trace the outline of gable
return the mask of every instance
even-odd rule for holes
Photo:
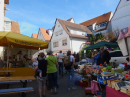
[[[39,28],[37,39],[44,41],[46,40],[44,38],[42,32]]]
[[[130,11],[127,10],[130,9],[130,1],[124,0],[120,0],[119,4],[118,5],[112,18],[112,21],[116,20],[129,15],[130,13]]]
[[[64,37],[68,37],[69,36],[63,28],[59,21],[57,20],[56,19],[55,25],[51,39],[51,41],[57,40],[63,38]],[[62,35],[59,34],[62,33]],[[58,36],[55,35],[58,34]]]

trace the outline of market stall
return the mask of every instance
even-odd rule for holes
[[[114,96],[110,96],[112,97],[118,96],[120,94],[125,96],[123,97],[128,97],[130,94],[130,81],[129,83],[130,77],[130,71],[125,71],[125,65],[123,64],[119,64],[118,68],[112,68],[111,66],[103,67],[102,64],[101,64],[97,66],[93,66],[92,64],[89,63],[85,64],[79,65],[78,69],[77,69],[74,71],[80,75],[77,76],[82,75],[82,78],[79,79],[79,85],[83,87],[83,86],[87,88],[85,88],[85,93],[91,93],[97,95],[106,95],[106,96],[107,97],[109,97],[108,95],[112,95]],[[115,92],[115,94],[114,94],[114,90],[111,94],[108,94],[107,90],[108,91],[110,92],[113,89],[119,92]],[[103,96],[100,97],[106,97],[105,96],[104,96]]]
[[[89,50],[99,48],[102,46],[111,47],[118,47],[118,44],[117,43],[113,43],[104,41],[102,41],[95,44],[87,47],[86,46],[85,50]]]
[[[15,47],[19,48],[32,49],[39,50],[40,47],[40,49],[44,49],[48,48],[48,43],[40,40],[29,37],[24,35],[11,32],[0,32],[0,46],[8,47],[7,48],[7,54],[6,52],[7,56],[7,64],[6,62],[7,66],[7,70],[8,69],[9,61],[21,61],[22,56],[19,54],[19,56],[17,56],[17,58],[13,56],[9,53],[11,53],[11,51],[9,51]],[[16,58],[18,60],[12,60]],[[16,52],[17,54],[20,52]]]

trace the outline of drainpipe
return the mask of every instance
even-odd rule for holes
[[[71,50],[73,53],[72,41],[72,36],[71,39]]]

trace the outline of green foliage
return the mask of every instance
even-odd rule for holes
[[[92,51],[90,50],[86,50],[86,56],[87,58],[91,58],[92,56]],[[82,58],[84,58],[84,48],[88,47],[89,46],[84,46],[81,51],[81,53],[80,53]]]
[[[87,58],[92,58],[92,50],[87,50],[86,53]]]
[[[93,34],[90,38],[90,42],[93,44],[98,40],[103,40],[104,39],[104,35],[103,37],[102,33],[98,33],[100,34],[96,34],[95,37]]]

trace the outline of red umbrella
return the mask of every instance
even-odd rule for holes
[[[53,55],[57,55],[60,54],[56,52],[54,53],[53,54]]]

